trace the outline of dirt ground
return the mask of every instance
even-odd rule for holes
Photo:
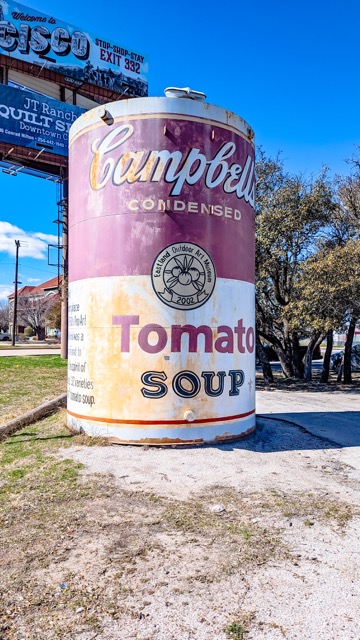
[[[314,437],[287,423],[261,420],[255,435],[242,443],[214,448],[179,450],[141,450],[134,448],[70,449],[66,454],[85,464],[86,473],[111,474],[116,492],[129,491],[139,499],[151,496],[150,507],[141,512],[126,505],[124,509],[133,522],[135,535],[111,541],[116,558],[126,553],[127,541],[137,554],[127,581],[126,606],[131,608],[102,631],[99,637],[105,639],[155,638],[161,640],[248,638],[253,640],[286,638],[327,640],[341,638],[358,640],[360,636],[359,616],[360,588],[358,577],[360,566],[360,549],[358,541],[360,460],[358,450],[336,448],[330,443]],[[112,502],[108,514],[114,526],[121,526],[124,504],[120,503],[118,510]],[[148,517],[154,524],[153,530],[143,526]]]
[[[358,447],[341,448],[286,422],[259,419],[256,434],[238,443],[205,448],[167,449],[112,446],[89,446],[79,438],[69,439],[54,420],[47,419],[45,432],[26,430],[16,438],[25,442],[16,460],[9,460],[10,445],[4,449],[9,472],[18,476],[18,486],[1,504],[0,595],[2,602],[0,638],[4,640],[242,640],[339,640],[359,640],[360,636],[360,548],[358,537],[360,518],[360,460]],[[45,439],[58,441],[50,456],[42,449]]]

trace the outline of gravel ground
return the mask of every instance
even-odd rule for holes
[[[126,447],[73,447],[64,451],[64,456],[85,464],[85,474],[99,474],[113,483],[113,499],[94,508],[105,523],[112,521],[113,528],[95,540],[85,540],[67,560],[68,568],[97,581],[109,589],[111,570],[101,579],[96,572],[105,554],[112,564],[128,559],[128,567],[121,593],[118,588],[112,593],[116,615],[103,620],[102,629],[95,635],[80,632],[71,637],[82,640],[131,640],[242,640],[296,640],[359,640],[360,581],[360,548],[358,538],[360,518],[360,460],[358,447],[342,448],[287,422],[261,418],[254,436],[236,444],[190,449],[169,449]]]

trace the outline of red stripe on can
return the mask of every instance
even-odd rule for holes
[[[165,420],[159,421],[153,420],[149,421],[141,420],[130,420],[116,419],[108,418],[110,419],[88,416],[78,414],[68,410],[67,413],[77,418],[97,422],[102,422],[112,424],[121,424],[153,426],[154,425],[183,425],[190,426],[194,424],[202,425],[203,424],[226,422],[241,419],[249,416],[255,414],[255,409],[248,412],[231,416],[215,418],[211,418],[195,420],[190,423],[183,420]]]

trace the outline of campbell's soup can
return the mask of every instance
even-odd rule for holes
[[[240,117],[224,109],[188,98],[135,98],[112,103],[88,111],[72,125],[70,134],[69,215],[69,332],[68,355],[68,425],[89,434],[104,436],[118,443],[166,445],[198,444],[226,441],[250,433],[255,426],[254,202],[254,143],[252,130]]]

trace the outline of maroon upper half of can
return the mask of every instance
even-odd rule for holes
[[[69,276],[70,281],[87,278],[123,275],[150,275],[153,262],[163,248],[173,243],[190,242],[203,247],[213,260],[218,277],[255,282],[254,253],[255,232],[254,215],[254,150],[248,140],[231,127],[185,116],[131,117],[108,126],[102,123],[79,134],[74,140],[70,149]]]

